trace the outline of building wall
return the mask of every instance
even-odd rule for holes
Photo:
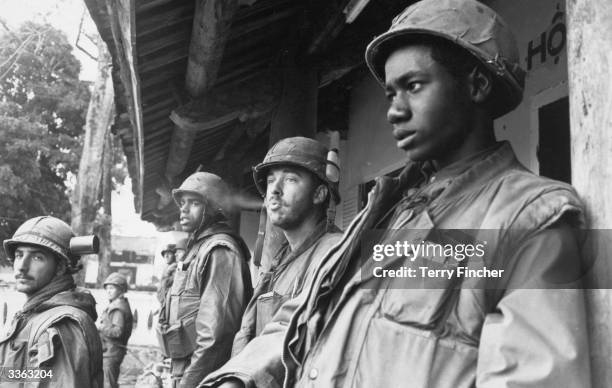
[[[485,1],[501,15],[512,28],[517,38],[522,67],[527,70],[524,101],[516,110],[495,121],[495,128],[497,139],[510,141],[520,161],[536,173],[540,170],[536,154],[538,140],[538,121],[537,108],[567,95],[567,65],[564,16],[565,2],[555,0],[540,0],[536,2],[525,0],[506,1],[505,0]],[[348,138],[341,146],[341,160],[343,167],[341,190],[343,201],[341,212],[343,221],[341,225],[346,227],[358,210],[359,185],[372,179],[376,176],[389,173],[401,167],[405,162],[404,153],[396,148],[391,133],[391,127],[386,120],[387,101],[381,88],[372,77],[368,75],[354,86],[352,91],[349,116],[349,129]],[[545,43],[546,53],[543,63],[538,48],[543,38]],[[531,65],[528,70],[527,58],[531,51]]]

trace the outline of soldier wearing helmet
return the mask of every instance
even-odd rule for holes
[[[171,370],[174,387],[194,387],[205,375],[222,365],[230,356],[233,337],[240,328],[240,320],[252,293],[250,274],[248,267],[249,251],[242,238],[234,233],[226,222],[232,210],[229,188],[221,178],[211,173],[197,172],[187,178],[172,194],[180,210],[180,222],[182,229],[190,234],[186,255],[180,267],[176,269],[172,286],[166,295],[160,311],[158,330],[161,345],[165,355],[171,358]]]
[[[158,291],[157,296],[161,305],[164,302],[165,296],[167,292],[170,288],[173,282],[174,274],[177,267],[176,259],[177,245],[172,243],[165,246],[161,253],[166,262],[166,266],[162,274]]]
[[[118,387],[118,379],[120,370],[120,366],[127,351],[127,343],[131,335],[133,326],[133,317],[130,305],[125,295],[128,289],[128,282],[124,275],[114,272],[107,277],[103,284],[104,288],[107,293],[110,302],[103,312],[101,316],[98,328],[103,345],[103,357],[104,387],[113,388]]]
[[[244,315],[241,329],[234,341],[233,355],[238,354],[255,336],[259,335],[283,303],[301,293],[318,265],[318,261],[327,250],[337,242],[341,235],[340,231],[333,223],[329,209],[339,202],[338,182],[329,178],[328,149],[318,141],[303,137],[291,137],[279,141],[270,149],[262,162],[253,168],[253,175],[256,186],[264,198],[266,214],[271,224],[282,232],[284,242],[262,262],[254,295]],[[250,358],[260,351],[256,346],[252,346],[245,354],[232,362],[239,363],[241,358]]]
[[[234,369],[240,376],[240,386],[264,387],[272,379],[283,382],[283,386],[444,388],[449,387],[521,387],[590,386],[588,347],[583,293],[580,288],[577,237],[571,228],[583,226],[583,207],[572,186],[534,175],[518,162],[509,143],[495,141],[493,120],[517,107],[522,98],[524,79],[513,34],[499,15],[477,0],[423,0],[410,6],[395,18],[389,31],[374,39],[366,50],[366,63],[384,88],[389,104],[387,115],[397,147],[407,152],[408,165],[398,178],[380,177],[370,193],[367,205],[352,222],[340,243],[327,253],[308,290],[295,307],[283,306],[259,341],[274,347],[281,332],[282,362],[266,352]],[[459,263],[459,257],[413,252],[408,255],[396,253],[375,259],[373,250],[362,250],[365,242],[388,248],[407,241],[439,246],[447,241],[456,250],[466,243],[484,241],[482,256]],[[503,269],[503,275],[468,278],[459,275],[459,268],[485,268]],[[423,275],[420,268],[452,271],[450,276]],[[395,276],[404,265],[414,270],[416,275]],[[367,233],[370,227],[384,230],[379,234]],[[224,384],[223,376],[207,385]]]
[[[21,311],[17,312],[7,333],[0,337],[0,366],[13,369],[44,368],[50,370],[53,376],[53,386],[72,387],[102,387],[102,346],[95,325],[97,316],[94,299],[88,291],[76,287],[72,274],[80,270],[79,255],[98,251],[96,238],[89,239],[90,245],[87,249],[78,249],[78,239],[66,223],[54,217],[45,216],[29,219],[19,227],[12,238],[3,241],[6,254],[14,269],[17,291],[26,294],[27,299]],[[4,380],[2,387],[21,386],[22,381],[8,382]]]

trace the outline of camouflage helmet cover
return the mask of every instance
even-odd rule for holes
[[[316,140],[304,137],[291,137],[280,140],[270,149],[261,163],[253,167],[253,177],[258,191],[265,196],[266,188],[266,181],[269,168],[282,165],[291,165],[303,168],[309,171],[327,184],[331,192],[333,199],[337,204],[340,200],[337,182],[333,182],[327,177],[326,172],[328,162],[327,158],[328,150],[323,144]]]
[[[389,30],[373,40],[366,49],[366,63],[377,80],[384,85],[384,64],[394,44],[410,35],[427,35],[446,39],[464,48],[474,56],[497,77],[499,88],[496,92],[493,113],[494,117],[498,117],[514,109],[522,100],[526,72],[520,68],[518,48],[515,37],[508,26],[495,11],[475,0],[422,0],[408,7],[394,19]]]
[[[24,244],[38,246],[46,249],[65,261],[69,273],[76,273],[81,267],[79,260],[79,256],[70,252],[70,240],[75,236],[70,226],[60,219],[50,216],[41,216],[27,220],[17,229],[12,238],[3,241],[3,246],[8,258],[9,262],[13,263],[16,248],[20,245]]]

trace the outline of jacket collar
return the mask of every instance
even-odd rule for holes
[[[222,222],[216,222],[206,227],[202,230],[197,232],[193,235],[192,239],[194,243],[202,240],[215,234],[221,233],[232,234],[234,233],[227,223],[220,221]]]

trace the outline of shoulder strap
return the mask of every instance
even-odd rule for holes
[[[244,256],[245,254],[244,249],[241,248],[233,236],[229,234],[223,233],[217,233],[202,241],[198,248],[198,256],[208,258],[208,256],[212,250],[218,247],[224,247],[236,253]],[[205,265],[208,260],[206,259],[197,263],[198,267],[197,270],[200,271],[204,268]]]

